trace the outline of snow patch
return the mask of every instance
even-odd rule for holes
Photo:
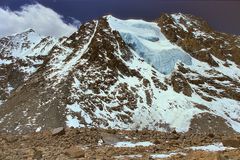
[[[79,113],[80,114],[83,119],[84,117],[84,121],[86,121],[81,123],[84,123],[91,124],[92,122],[91,118],[89,116],[80,106],[76,101],[75,103],[71,105],[67,105],[67,107],[66,107],[70,112]],[[68,114],[67,118],[69,116]],[[79,120],[78,121],[79,123]]]
[[[182,155],[187,155],[185,153],[180,152],[176,153],[172,153],[160,154],[153,154],[149,156],[154,159],[161,158],[167,158],[171,157],[175,155],[181,154]]]
[[[185,20],[185,21],[189,22],[188,25],[189,23],[190,25],[189,19],[188,21],[185,16],[183,14],[179,13],[177,14],[171,14],[171,16],[173,19],[175,23],[176,24],[182,28],[185,32],[189,32],[187,28],[182,24],[180,22],[181,19]]]
[[[72,117],[71,115],[67,115],[66,117],[67,119],[66,123],[68,127],[71,127],[78,128],[82,126],[83,127],[85,126],[80,125],[79,120],[78,121],[77,117]]]
[[[113,146],[116,147],[134,147],[141,146],[146,147],[154,145],[152,142],[147,142],[149,141],[143,142],[139,142],[135,143],[126,141],[127,142],[118,142]]]
[[[76,103],[75,103],[71,105],[67,105],[67,109],[68,109],[74,112],[80,112],[81,110],[80,106]]]
[[[143,156],[141,155],[135,154],[137,155],[125,155],[115,156],[114,158],[119,160],[120,159],[132,158],[136,159],[134,158],[140,158]]]
[[[40,132],[42,128],[40,127],[39,126],[36,130],[36,132]]]
[[[11,64],[13,62],[11,60],[1,59],[0,60],[0,65],[5,64],[3,65]]]
[[[222,151],[227,150],[234,149],[236,148],[228,147],[224,147],[222,143],[215,143],[211,145],[202,146],[198,146],[190,147],[190,149],[195,150],[209,151],[212,152]]]

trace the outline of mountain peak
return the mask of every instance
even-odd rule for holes
[[[27,36],[31,34],[38,34],[35,32],[36,31],[30,28],[26,29],[24,31],[16,33],[11,35],[11,37],[22,36]]]
[[[106,15],[102,17],[108,19],[113,17],[114,19],[115,17],[113,15],[109,14]]]
[[[212,66],[218,66],[217,62],[214,60],[213,56],[218,58],[224,61],[228,60],[233,61],[237,64],[240,64],[239,54],[240,49],[236,47],[231,46],[238,46],[238,41],[236,36],[226,34],[214,31],[208,24],[208,23],[201,18],[191,15],[179,13],[177,14],[164,14],[156,21],[161,28],[162,33],[172,42],[175,43],[181,47],[192,56],[197,59],[206,62]]]
[[[24,32],[27,33],[35,32],[35,30],[31,28],[26,29]]]

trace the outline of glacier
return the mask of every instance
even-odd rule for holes
[[[181,62],[187,65],[192,65],[192,59],[190,55],[183,50],[183,49],[176,45],[171,43],[161,32],[161,28],[157,24],[153,22],[148,22],[141,20],[121,20],[109,15],[110,16],[106,16],[109,24],[112,29],[118,31],[125,42],[132,49],[142,58],[148,63],[157,69],[160,73],[164,74],[168,74],[172,72],[177,62]]]

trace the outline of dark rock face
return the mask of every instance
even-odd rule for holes
[[[176,91],[178,93],[182,92],[184,94],[190,97],[191,97],[192,93],[192,91],[191,87],[188,83],[187,81],[181,73],[173,73],[171,78],[171,82],[173,86],[174,91]]]
[[[200,133],[198,132],[204,133],[208,133],[206,134],[213,133],[229,134],[233,134],[235,131],[230,127],[228,125],[223,118],[218,116],[207,113],[203,113],[196,116],[192,119],[192,122],[190,127],[190,131]]]

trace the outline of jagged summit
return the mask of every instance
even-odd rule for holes
[[[28,28],[23,31],[23,32],[17,34],[28,33],[36,33],[36,31],[35,30],[31,28]]]
[[[5,37],[5,38],[10,37],[14,37],[19,36],[17,35],[24,36],[25,35],[26,36],[31,33],[36,33],[36,31],[35,30],[31,28],[28,28],[20,32],[12,34],[12,35],[0,37],[1,39]]]
[[[208,24],[207,22],[200,18],[191,15],[183,14],[164,14],[156,21],[161,28],[161,32],[172,42],[175,43],[182,48],[187,52],[193,57],[205,62],[212,66],[218,66],[218,63],[214,60],[214,56],[223,61],[226,61],[226,65],[228,65],[227,60],[232,61],[239,65],[240,63],[240,59],[239,54],[240,50],[239,45],[239,38],[236,36],[214,31]]]
[[[165,14],[155,22],[148,22],[141,20],[121,20],[111,16],[105,16],[95,21],[88,22],[82,25],[79,30],[68,37],[54,41],[56,43],[40,43],[43,48],[35,50],[36,55],[43,54],[42,61],[32,72],[26,72],[30,75],[13,87],[13,91],[6,96],[1,96],[3,103],[0,108],[0,125],[1,131],[23,133],[33,131],[38,131],[61,126],[114,128],[131,130],[140,129],[147,129],[165,131],[175,130],[179,132],[240,132],[239,108],[240,104],[240,70],[238,61],[239,49],[237,38],[229,35],[211,31],[202,27],[199,20],[195,23],[194,18],[181,14],[169,15]],[[2,75],[4,83],[1,89],[5,91],[11,80],[7,75],[12,72],[5,64],[0,66],[7,73]],[[24,51],[25,56],[34,53]],[[12,55],[15,51],[9,50],[8,55]],[[6,52],[1,52],[1,56],[6,56]],[[44,46],[49,46],[43,52]],[[18,54],[23,54],[20,48]],[[39,48],[35,46],[28,49]]]

